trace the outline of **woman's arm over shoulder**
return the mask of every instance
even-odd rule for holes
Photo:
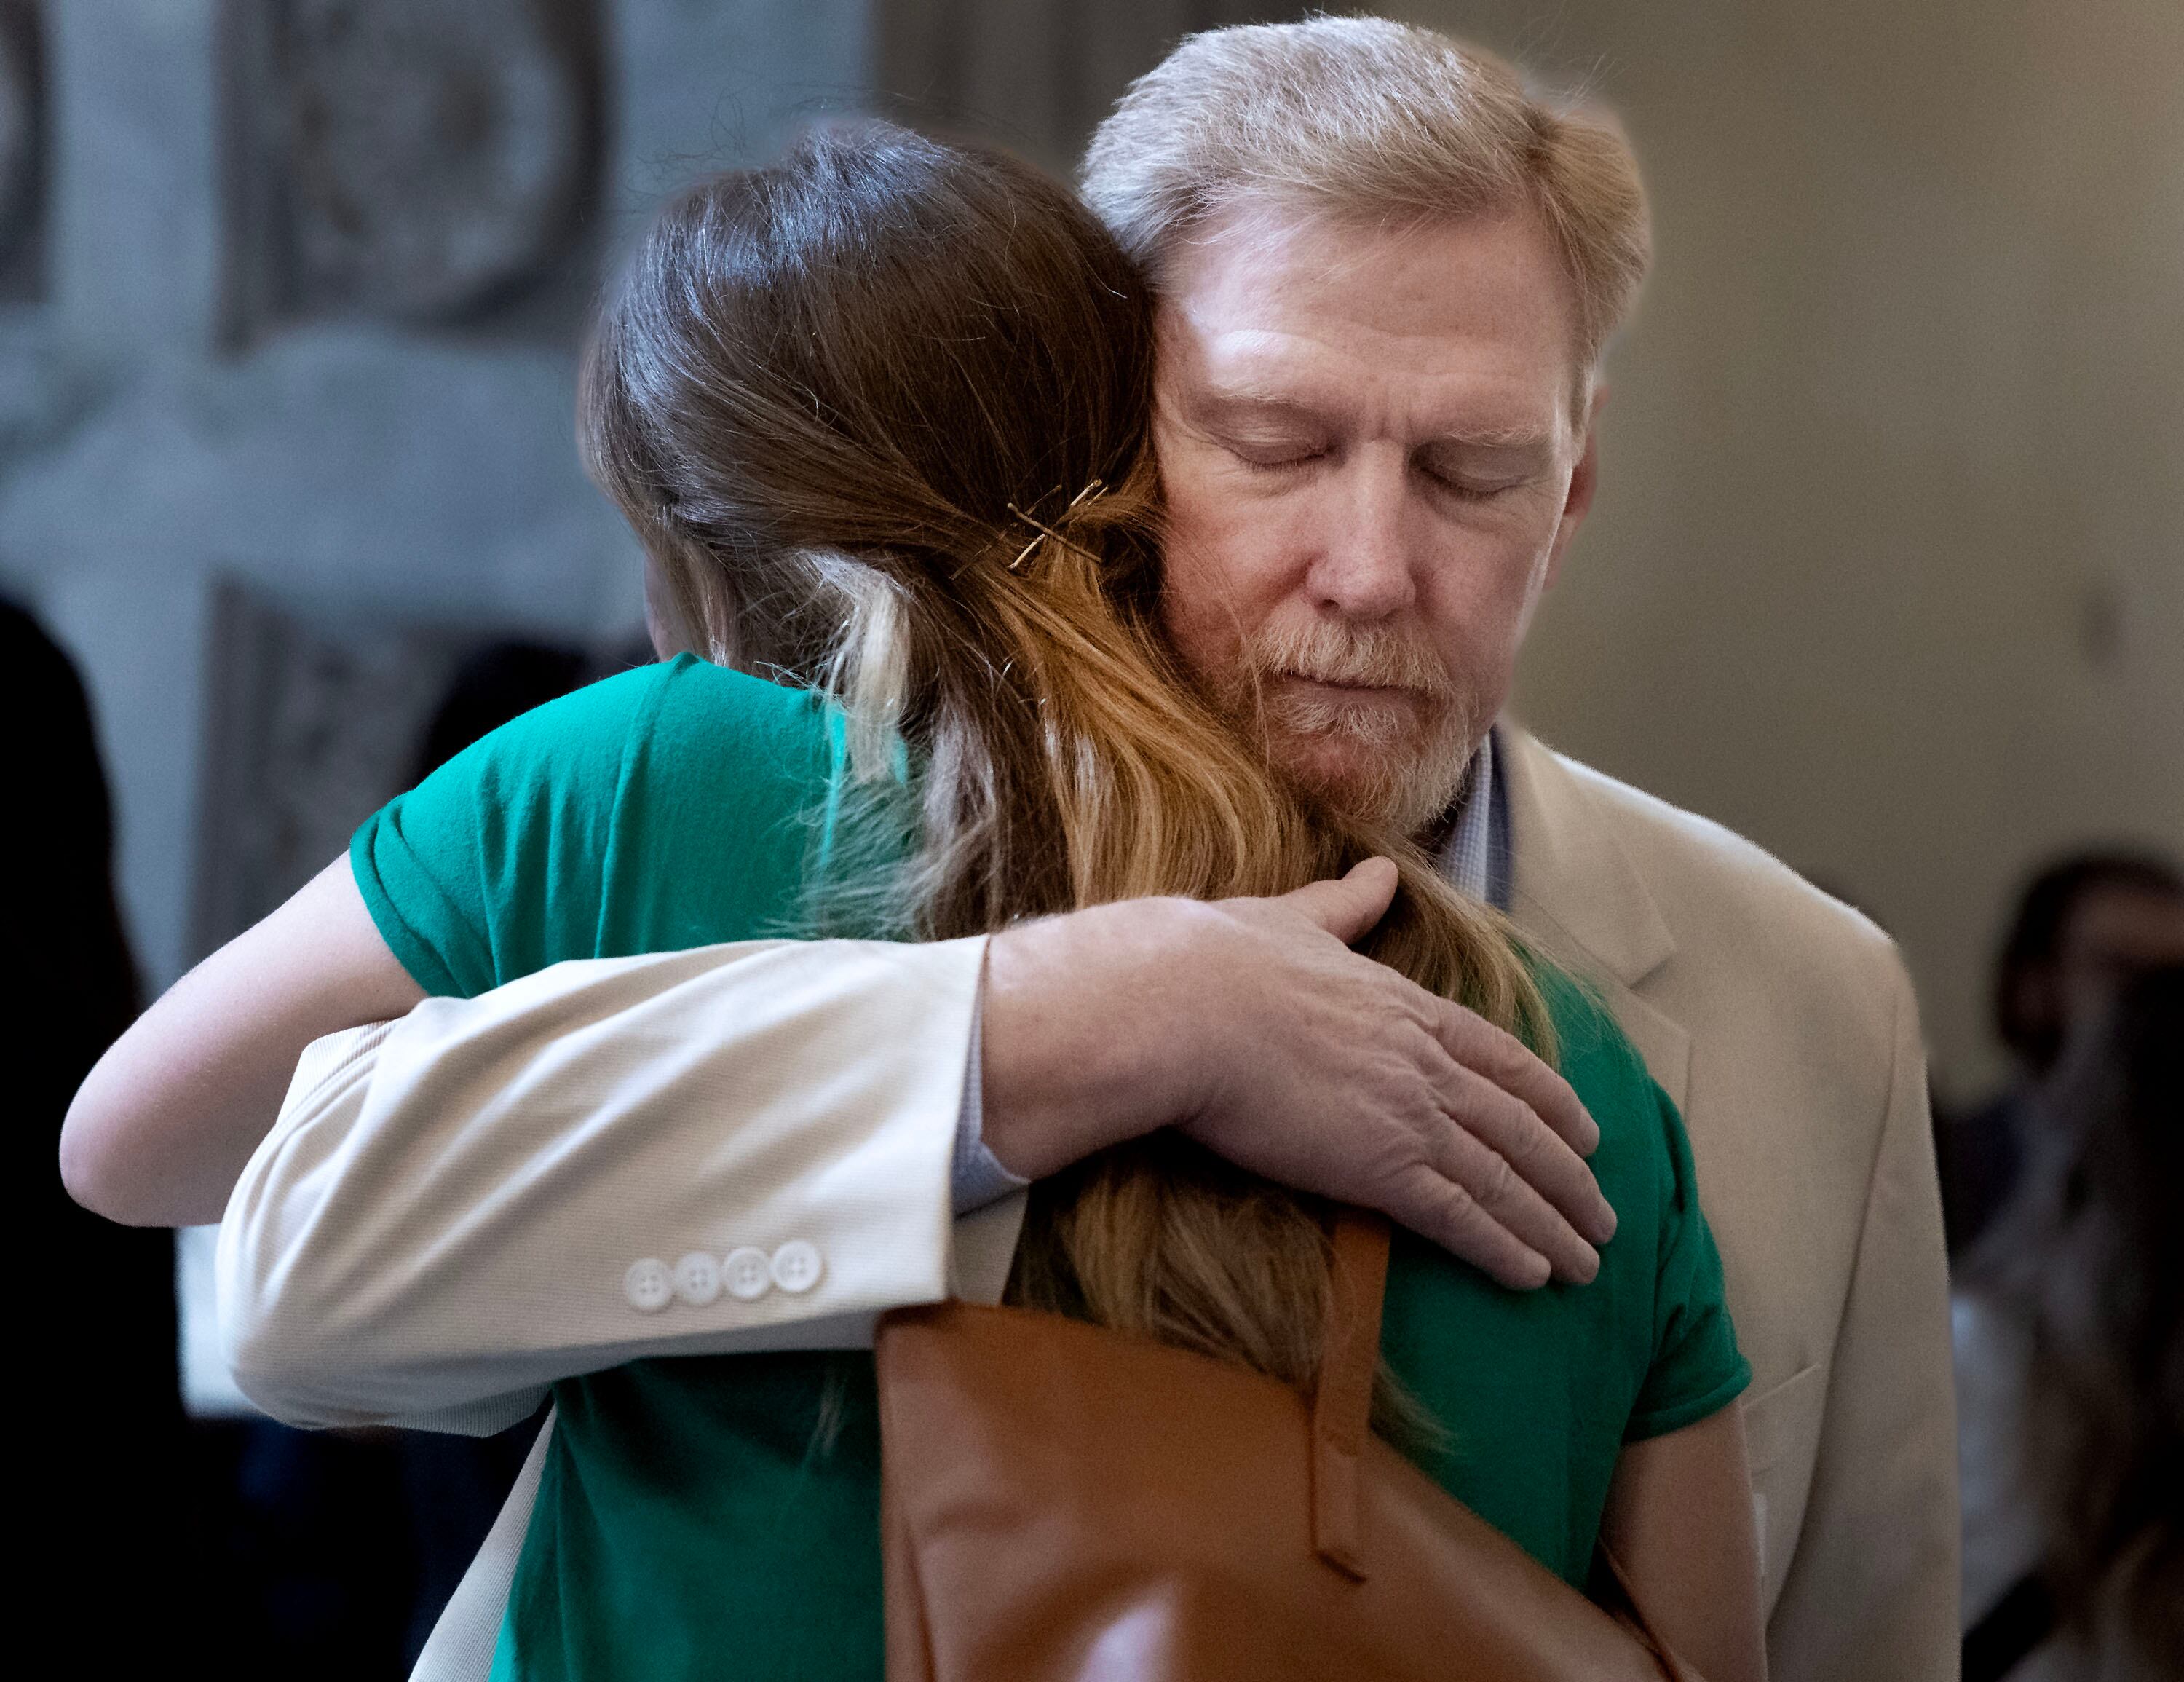
[[[521,1418],[552,1381],[653,1356],[867,1346],[877,1313],[946,1295],[952,1258],[952,1167],[986,940],[979,937],[939,944],[763,941],[560,964],[471,1000],[428,1000],[401,1020],[311,1046],[272,1132],[244,1167],[222,1223],[217,1267],[222,1349],[243,1392],[276,1418],[312,1427],[396,1423],[490,1431]],[[724,1283],[738,1252],[772,1262],[752,1292]]]
[[[1758,1551],[1741,1408],[1733,1404],[1682,1429],[1628,1445],[1618,1458],[1602,1523],[1602,1542],[1623,1569],[1633,1597],[1657,1635],[1710,1682],[1764,1682],[1767,1668]]]
[[[131,1225],[185,1225],[217,1221],[241,1168],[274,1122],[303,1049],[320,1036],[404,1014],[426,995],[381,938],[344,858],[336,860],[277,911],[202,962],[145,1012],[96,1065],[71,1105],[61,1136],[60,1171],[71,1196],[100,1214]]]

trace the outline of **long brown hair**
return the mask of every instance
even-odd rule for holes
[[[2011,1311],[2029,1333],[2025,1448],[2044,1530],[2042,1568],[2064,1623],[2095,1647],[2101,1677],[2164,1679],[2184,1674],[2184,965],[2150,970],[2127,984],[2102,1017],[2074,1043],[2035,1100],[2046,1130],[2024,1189],[1972,1257],[1967,1283]]]
[[[1148,445],[1153,314],[1143,280],[1067,190],[1015,160],[875,124],[813,132],[770,168],[715,176],[666,207],[600,318],[585,364],[580,423],[588,468],[633,522],[700,653],[829,691],[847,711],[860,784],[883,792],[898,741],[917,756],[916,845],[891,889],[917,938],[1000,930],[1018,920],[1133,896],[1278,894],[1382,853],[1401,869],[1397,903],[1368,944],[1372,956],[1544,1046],[1549,1032],[1539,992],[1494,916],[1449,889],[1408,843],[1318,808],[1285,783],[1183,678],[1157,632],[1157,482]],[[1328,1258],[1318,1210],[1167,1134],[1110,1150],[1041,1189],[1011,1288],[1016,1297],[1230,1357],[1300,1384],[1315,1374]]]

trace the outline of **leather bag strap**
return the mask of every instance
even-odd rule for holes
[[[1335,1214],[1332,1239],[1331,1285],[1323,1332],[1323,1355],[1312,1415],[1312,1541],[1318,1557],[1356,1580],[1368,1576],[1363,1542],[1362,1459],[1369,1432],[1390,1242],[1390,1230],[1384,1217],[1346,1206]]]

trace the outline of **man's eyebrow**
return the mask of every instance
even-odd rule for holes
[[[1190,400],[1188,414],[1203,424],[1264,422],[1297,424],[1322,427],[1340,425],[1339,410],[1301,398],[1292,393],[1240,384],[1197,391]],[[1524,420],[1504,425],[1488,423],[1454,423],[1420,441],[1421,449],[1474,449],[1509,453],[1551,451],[1557,441],[1551,427]]]
[[[1290,395],[1248,387],[1231,387],[1195,393],[1189,405],[1191,414],[1204,420],[1290,420],[1325,425],[1333,418],[1327,410]]]
[[[1527,422],[1504,426],[1465,426],[1446,430],[1424,441],[1424,448],[1431,448],[1447,447],[1510,452],[1551,450],[1556,440],[1551,430]]]

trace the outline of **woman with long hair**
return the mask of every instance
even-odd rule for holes
[[[1445,883],[1407,838],[1328,809],[1273,772],[1231,709],[1192,688],[1162,640],[1159,488],[1149,443],[1154,312],[1145,286],[1095,220],[1065,190],[1016,161],[874,125],[813,133],[771,168],[715,177],[666,209],[602,315],[585,364],[579,428],[588,467],[643,539],[659,639],[687,652],[546,706],[491,736],[365,822],[350,851],[355,887],[384,945],[426,993],[471,996],[557,963],[783,935],[940,939],[1138,897],[1277,895],[1381,857],[1401,876],[1394,905],[1362,950],[1552,1055],[1601,1128],[1593,1168],[1620,1222],[1591,1284],[1508,1292],[1428,1244],[1398,1235],[1385,1298],[1379,1422],[1434,1478],[1569,1582],[1583,1585],[1603,1527],[1662,1599],[1650,1608],[1663,1635],[1722,1682],[1762,1674],[1757,1570],[1734,1400],[1746,1384],[1680,1118],[1613,1024],[1577,984],[1520,951],[1497,916]],[[872,1677],[881,1637],[875,1389],[869,1355],[790,1354],[644,1361],[557,1384],[557,1426],[502,1628],[496,1675]],[[1011,1280],[1011,1298],[1201,1351],[1309,1390],[1330,1278],[1324,1208],[1164,1132],[1100,1151],[1039,1184]],[[1698,1436],[1719,1475],[1679,1485],[1652,1450]]]
[[[2168,966],[2130,980],[2094,1024],[2066,1048],[2055,1073],[2033,1097],[2043,1132],[2025,1186],[1973,1256],[1956,1314],[1964,1435],[1968,1613],[1976,1619],[1964,1651],[1967,1679],[2008,1675],[2036,1649],[2023,1674],[2132,1681],[2184,1675],[2184,966]]]

